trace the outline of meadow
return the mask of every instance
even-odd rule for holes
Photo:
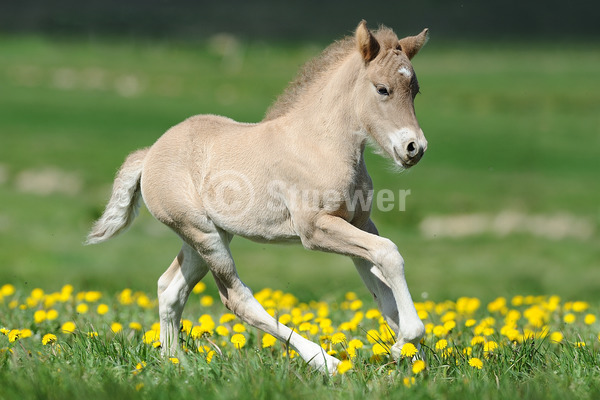
[[[267,246],[236,238],[231,245],[241,278],[257,293],[266,288],[291,294],[297,301],[291,309],[273,307],[279,316],[299,307],[301,314],[316,313],[314,301],[329,305],[333,327],[347,338],[330,348],[352,360],[352,370],[330,379],[308,369],[297,360],[284,356],[285,347],[262,349],[262,335],[250,329],[244,332],[247,342],[241,350],[213,331],[212,341],[225,350],[209,363],[198,349],[206,338],[188,339],[189,351],[175,364],[158,356],[157,350],[142,340],[157,319],[154,294],[157,279],[178,252],[179,240],[144,211],[129,232],[111,242],[93,247],[81,246],[88,229],[105,205],[114,174],[128,152],[153,143],[167,128],[194,114],[215,113],[250,122],[259,121],[267,108],[295,74],[299,66],[320,51],[322,44],[245,43],[225,35],[200,43],[99,40],[54,40],[37,37],[1,37],[0,65],[0,286],[10,284],[0,298],[0,328],[9,330],[0,339],[0,398],[25,393],[27,397],[106,396],[158,398],[208,393],[212,397],[270,398],[312,395],[331,398],[377,396],[406,392],[417,398],[471,396],[493,398],[522,397],[598,397],[598,327],[587,315],[598,316],[600,271],[598,152],[600,141],[600,53],[597,45],[510,43],[436,43],[435,35],[413,62],[423,92],[416,99],[417,116],[430,144],[427,154],[416,168],[397,175],[386,160],[368,150],[367,161],[376,189],[409,190],[404,211],[375,209],[373,218],[381,233],[396,242],[405,259],[407,278],[414,300],[420,302],[433,328],[453,319],[457,327],[438,337],[432,330],[424,341],[426,369],[414,375],[412,357],[393,365],[383,352],[376,360],[366,332],[380,328],[377,318],[362,318],[356,329],[340,329],[359,311],[365,314],[374,306],[348,259],[304,250],[296,246]],[[197,325],[204,313],[217,322],[226,310],[220,305],[212,278],[206,277],[204,293],[192,299],[183,317]],[[122,305],[120,294],[127,288],[148,300],[145,307]],[[501,332],[512,309],[521,313],[513,325],[520,336],[511,338]],[[470,314],[455,310],[461,298],[476,298],[481,305]],[[488,319],[494,331],[472,346],[476,328]],[[342,309],[348,291],[364,304],[356,310]],[[348,353],[348,344],[354,337],[365,344],[355,360]],[[56,309],[56,319],[35,322],[35,311]],[[542,310],[543,319],[533,323],[524,313],[534,306]],[[66,284],[76,288],[63,299],[45,300],[62,291]],[[32,336],[9,340],[13,330],[29,330]],[[63,323],[76,322],[75,334],[61,333]],[[443,338],[454,350],[450,355],[435,346]],[[77,293],[100,292],[101,298],[90,302]],[[41,344],[45,334],[57,335],[56,344]],[[499,297],[507,300],[503,309],[489,308]],[[216,299],[214,306],[201,305],[202,295]],[[468,364],[473,357],[483,361],[482,370]],[[498,344],[497,351],[483,351],[489,341]],[[555,331],[565,336],[558,344],[550,338]],[[124,327],[116,335],[110,328],[115,321]],[[109,312],[98,314],[99,301],[107,305]],[[455,318],[440,320],[448,311],[456,312]],[[141,331],[128,327],[131,322],[140,322]],[[585,304],[584,310],[572,311],[573,304]],[[91,311],[76,310],[84,302]],[[567,314],[576,316],[573,322],[564,321]],[[314,337],[329,336],[321,330]]]

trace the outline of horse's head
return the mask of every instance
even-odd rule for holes
[[[420,90],[415,73],[410,61],[428,39],[428,30],[426,29],[418,35],[399,39],[391,30],[383,29],[374,34],[370,32],[363,20],[356,30],[355,37],[358,50],[365,64],[366,71],[365,78],[357,83],[362,92],[359,104],[359,114],[365,129],[386,153],[401,167],[408,168],[416,164],[427,149],[427,142],[417,120],[414,109],[414,98]]]

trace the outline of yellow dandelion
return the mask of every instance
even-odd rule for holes
[[[156,342],[155,340],[152,344],[153,348],[160,348],[162,346],[161,342],[157,340]]]
[[[5,284],[0,288],[0,292],[1,296],[7,297],[13,295],[15,292],[16,291],[14,286],[11,284]]]
[[[87,304],[85,303],[80,303],[82,304],[78,304],[76,308],[76,312],[79,314],[83,314],[87,313],[89,308]]]
[[[7,336],[8,336],[9,342],[12,343],[21,338],[21,331],[17,329],[12,329],[14,330],[10,330]]]
[[[92,332],[88,332],[87,335],[90,338],[94,338],[98,337],[98,333],[94,331],[90,331]]]
[[[443,350],[447,348],[448,344],[447,340],[445,339],[441,339],[436,342],[435,347],[436,350]]]
[[[46,319],[50,321],[57,319],[59,314],[58,315],[58,311],[54,309],[51,309],[46,312]]]
[[[482,344],[485,343],[485,338],[482,336],[474,336],[471,341],[471,346],[474,346],[478,344]]]
[[[574,323],[576,319],[576,317],[575,315],[571,313],[568,313],[564,315],[563,320],[565,323],[570,324]]]
[[[61,329],[62,333],[65,333],[70,334],[74,333],[76,328],[76,324],[74,322],[70,321],[69,321],[62,324]]]
[[[403,383],[405,387],[410,388],[415,382],[415,378],[413,377],[404,377],[403,379]]]
[[[586,346],[586,343],[581,341],[577,341],[579,342],[575,342],[574,345],[579,348],[582,348]]]
[[[198,294],[202,293],[206,288],[206,284],[203,282],[198,282],[193,289],[193,293]]]
[[[497,342],[493,341],[488,341],[484,343],[484,345],[483,349],[485,353],[490,353],[495,351],[498,347],[498,346]]]
[[[596,316],[593,314],[587,314],[584,319],[584,323],[588,325],[590,325],[594,324],[596,320]]]
[[[413,357],[418,351],[414,344],[410,343],[407,343],[402,346],[401,351],[401,355],[405,357]]]
[[[331,338],[331,343],[334,344],[338,344],[346,342],[346,338],[345,334],[341,332],[336,332],[338,333],[333,334]]]
[[[564,337],[564,336],[561,332],[555,331],[557,332],[552,332],[550,335],[550,341],[554,343],[560,343],[563,341]]]
[[[216,333],[220,336],[227,336],[229,335],[229,331],[225,326],[221,325],[220,325],[216,327]]]
[[[213,305],[214,301],[213,297],[212,297],[208,295],[204,295],[200,300],[200,304],[204,307],[209,307]]]
[[[448,331],[443,325],[438,325],[433,328],[433,333],[436,337],[440,337],[445,335],[449,332]]]
[[[233,331],[237,333],[241,333],[246,331],[246,327],[242,324],[240,323],[238,323],[234,325],[232,329],[233,329]]]
[[[117,333],[121,332],[123,329],[123,325],[117,322],[113,322],[110,327],[112,332],[116,334]]]
[[[415,360],[412,366],[412,371],[415,375],[421,372],[426,368],[426,364],[425,361],[421,360]]]
[[[84,298],[86,302],[91,303],[98,301],[102,296],[102,294],[98,291],[90,291],[85,293]]]
[[[477,358],[474,357],[469,360],[469,365],[474,368],[478,369],[482,369],[483,365],[483,362],[478,358]]]
[[[57,339],[56,335],[49,333],[47,334],[45,334],[42,338],[42,343],[44,346],[49,344],[53,344],[56,343]]]
[[[180,363],[179,359],[175,357],[170,357],[169,360],[172,364],[176,365]]]
[[[230,340],[234,345],[236,348],[240,349],[245,346],[246,342],[246,337],[240,333],[233,335]]]
[[[368,331],[366,335],[367,339],[370,343],[375,343],[381,341],[381,339],[378,331],[373,329],[372,329]]]
[[[142,329],[142,325],[138,322],[132,322],[129,324],[129,328],[136,331],[141,331]]]
[[[211,350],[206,353],[206,359],[207,363],[211,363],[212,359],[216,353],[214,350]]]
[[[32,336],[33,332],[29,329],[25,329],[21,330],[21,337],[22,339],[27,338]]]
[[[353,366],[351,361],[349,360],[344,360],[338,364],[337,369],[338,373],[342,375],[349,371],[352,367]]]
[[[574,303],[573,301],[572,310],[575,312],[582,312],[586,310],[589,306],[590,305],[586,302],[582,301],[575,301]]]
[[[276,338],[273,336],[269,334],[264,334],[262,338],[262,348],[266,348],[271,347],[276,343]]]
[[[46,311],[44,310],[38,310],[34,312],[34,322],[37,324],[44,322],[46,319]]]
[[[379,343],[375,343],[372,348],[372,350],[373,354],[377,356],[387,354],[389,354],[389,350],[381,344]]]
[[[105,315],[109,310],[109,306],[105,304],[99,304],[97,308],[97,313],[100,315]]]
[[[381,317],[381,314],[379,310],[375,309],[370,309],[366,312],[365,317],[368,319],[377,319]]]
[[[159,340],[160,336],[160,332],[156,330],[150,330],[146,332],[145,333],[143,339],[144,343],[149,344],[151,344],[156,341]]]
[[[348,348],[359,349],[363,347],[364,345],[364,344],[361,340],[357,339],[353,339],[348,342]]]
[[[448,320],[450,321],[446,321],[443,325],[447,332],[449,332],[453,330],[456,326],[456,322],[453,320]]]

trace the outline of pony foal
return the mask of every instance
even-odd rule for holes
[[[301,242],[305,248],[350,255],[360,276],[373,296],[397,339],[391,354],[398,359],[402,345],[409,342],[418,344],[425,330],[415,310],[404,276],[404,261],[393,242],[380,236],[370,218],[372,185],[363,156],[367,140],[371,140],[401,168],[409,168],[419,161],[428,147],[415,115],[413,100],[420,89],[410,60],[427,41],[428,29],[415,36],[400,39],[387,27],[371,32],[362,20],[353,35],[331,45],[317,58],[307,64],[297,78],[269,110],[263,121],[255,124],[239,123],[224,117],[209,115],[194,116],[171,128],[152,146],[130,154],[116,176],[110,200],[102,216],[94,225],[86,240],[89,244],[102,242],[125,230],[135,218],[142,198],[153,216],[176,232],[183,241],[181,251],[158,281],[158,296],[163,352],[174,352],[177,348],[182,310],[193,287],[210,271],[214,277],[223,303],[243,321],[290,344],[307,363],[334,374],[339,361],[329,355],[317,344],[304,338],[269,315],[239,278],[229,246],[234,234],[260,242]],[[297,193],[312,193],[311,201],[298,200]],[[359,198],[369,201],[348,201]]]

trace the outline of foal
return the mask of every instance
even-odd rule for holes
[[[238,276],[229,246],[234,234],[260,242],[301,242],[305,248],[343,254],[351,257],[359,273],[397,337],[391,354],[398,359],[402,345],[409,342],[417,344],[424,333],[424,327],[417,314],[404,277],[404,261],[393,242],[379,236],[370,218],[372,186],[363,155],[367,140],[372,140],[401,168],[409,168],[418,162],[427,148],[427,142],[416,120],[413,102],[419,88],[410,60],[426,42],[428,31],[401,40],[387,27],[371,33],[363,20],[354,34],[328,47],[321,56],[306,65],[299,76],[271,108],[262,122],[254,124],[240,123],[224,117],[209,115],[194,116],[171,128],[152,146],[130,154],[117,175],[108,205],[87,238],[89,244],[105,241],[127,228],[136,216],[142,198],[153,216],[176,232],[183,241],[182,249],[158,282],[159,309],[163,350],[170,353],[177,349],[181,314],[192,288],[210,271],[215,279],[223,303],[245,322],[291,344],[304,360],[316,368],[334,373],[339,361],[327,354],[319,345],[304,338],[276,320],[265,311]],[[298,200],[298,193],[313,193],[311,201]],[[358,198],[370,201],[349,201]]]

